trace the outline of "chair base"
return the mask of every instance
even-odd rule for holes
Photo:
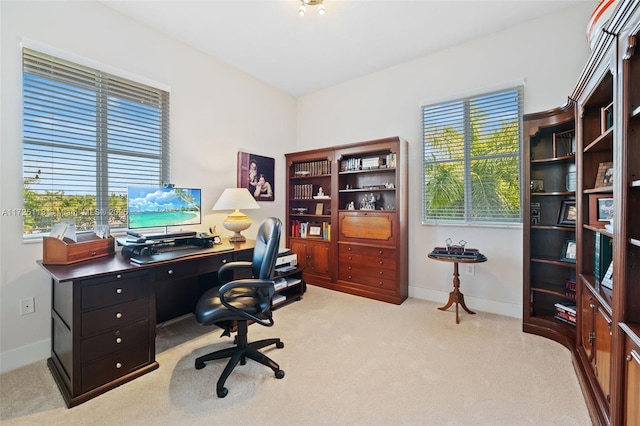
[[[275,377],[279,379],[283,378],[285,374],[283,370],[280,370],[279,365],[274,361],[259,351],[259,349],[275,344],[277,348],[284,348],[284,343],[278,338],[266,339],[250,343],[247,341],[248,321],[237,321],[238,330],[235,340],[235,346],[210,353],[197,358],[195,361],[195,369],[201,369],[206,366],[205,362],[211,361],[219,359],[230,358],[219,379],[216,386],[217,397],[223,398],[227,395],[228,391],[224,385],[228,377],[240,361],[241,366],[246,364],[246,358],[249,358],[270,368],[274,371]]]

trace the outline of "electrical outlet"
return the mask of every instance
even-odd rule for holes
[[[466,275],[474,275],[475,273],[475,265],[473,264],[466,264],[466,269],[465,271]]]
[[[27,297],[29,298],[24,298],[20,300],[20,314],[23,315],[34,313],[35,311],[34,297]]]

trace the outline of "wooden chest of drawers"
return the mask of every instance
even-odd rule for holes
[[[156,368],[154,339],[155,335],[155,317],[150,270],[108,275],[104,277],[53,283],[52,325],[52,356],[50,360],[55,366],[58,381],[63,383],[63,395],[69,406],[76,405],[106,390],[117,386]]]

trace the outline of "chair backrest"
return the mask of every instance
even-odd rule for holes
[[[273,277],[275,266],[279,250],[280,239],[281,235],[282,223],[278,218],[270,217],[263,221],[258,231],[253,252],[252,269],[253,278],[271,280]]]

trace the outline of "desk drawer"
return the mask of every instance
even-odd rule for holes
[[[82,362],[86,363],[106,355],[141,344],[149,345],[149,320],[145,320],[140,322],[129,325],[89,338],[82,340],[81,346]]]
[[[86,365],[82,367],[82,375],[81,392],[86,392],[110,382],[150,363],[151,361],[151,353],[148,344],[145,343],[114,353],[107,357]]]
[[[148,296],[149,292],[147,273],[139,273],[137,274],[118,274],[102,278],[83,281],[81,285],[81,310],[87,310],[104,307]]]
[[[137,321],[144,320],[149,320],[150,310],[150,303],[148,298],[142,298],[136,300],[88,312],[82,314],[81,319],[81,334],[84,338],[113,328],[119,328]]]
[[[372,270],[383,269],[392,271],[396,271],[396,261],[395,257],[377,257],[354,254],[343,254],[341,253],[339,257],[340,265],[364,266]]]
[[[234,261],[234,255],[231,251],[227,253],[218,255],[205,261],[201,261],[199,267],[199,273],[202,274],[216,272],[225,264]]]

